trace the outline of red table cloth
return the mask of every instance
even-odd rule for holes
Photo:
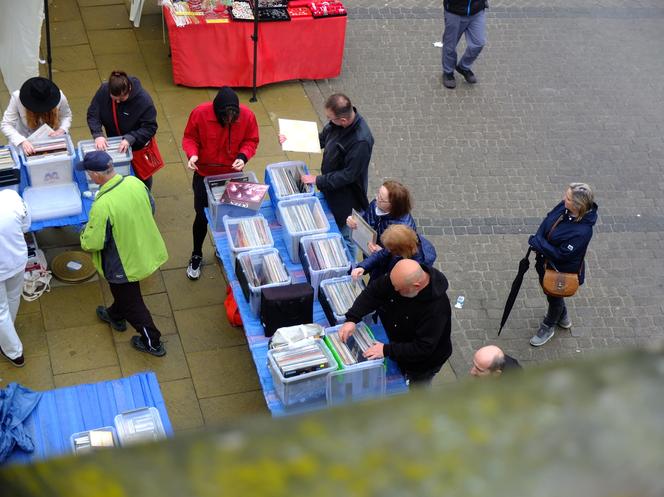
[[[190,87],[217,87],[225,85],[236,87],[252,87],[253,42],[251,38],[254,27],[253,22],[204,23],[177,27],[168,9],[164,8],[164,14],[168,30],[171,50],[174,83]],[[257,79],[257,86],[294,79],[320,79],[336,77],[341,73],[347,16],[323,18],[294,18],[290,21],[259,23]]]

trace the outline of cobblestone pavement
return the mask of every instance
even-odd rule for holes
[[[368,121],[376,138],[371,173],[371,190],[387,177],[401,178],[411,187],[416,199],[415,215],[423,233],[435,243],[439,253],[438,265],[450,279],[450,300],[465,294],[465,308],[454,311],[454,353],[451,364],[458,376],[466,373],[474,349],[486,343],[496,343],[526,363],[580,356],[600,349],[645,344],[662,337],[661,319],[664,313],[664,56],[664,7],[659,0],[623,1],[532,0],[492,2],[488,17],[488,43],[474,68],[481,82],[474,87],[460,81],[456,90],[447,90],[441,85],[440,49],[433,45],[442,35],[442,2],[405,0],[398,4],[368,0],[348,0],[349,16],[343,74],[338,79],[305,84],[305,88],[322,119],[322,98],[335,91],[345,91]],[[496,338],[502,308],[518,263],[527,248],[527,240],[547,211],[558,202],[567,182],[583,180],[594,186],[601,215],[587,259],[587,283],[568,303],[574,325],[572,332],[559,331],[551,342],[537,350],[527,344],[545,310],[545,301],[531,269],[506,329]]]

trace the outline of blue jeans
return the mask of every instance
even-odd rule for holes
[[[444,73],[453,73],[457,64],[457,53],[456,48],[462,35],[465,33],[467,47],[461,59],[458,64],[462,69],[471,69],[472,65],[479,55],[486,43],[486,30],[485,9],[471,16],[460,16],[447,11],[444,12],[445,22],[445,27],[442,39],[443,44],[442,55],[442,64]]]

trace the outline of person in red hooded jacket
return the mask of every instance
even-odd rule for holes
[[[182,145],[188,159],[187,167],[194,171],[192,186],[194,194],[194,205],[196,216],[193,225],[193,249],[186,273],[189,279],[196,280],[200,278],[202,259],[202,246],[207,234],[207,221],[204,211],[208,204],[204,181],[204,177],[241,171],[249,160],[255,155],[259,140],[259,130],[254,113],[248,107],[239,104],[238,95],[230,88],[225,86],[220,89],[213,101],[204,103],[194,108],[189,117],[184,133]]]

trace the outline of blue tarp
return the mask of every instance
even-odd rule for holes
[[[244,299],[243,294],[235,273],[230,247],[225,232],[213,232],[213,237],[229,283],[232,287],[242,319],[250,351],[254,360],[268,408],[276,416],[295,413],[316,408],[325,407],[325,400],[318,405],[309,404],[297,407],[285,407],[277,395],[267,364],[268,339],[264,334],[264,329],[259,319],[252,313],[249,303]],[[307,281],[301,264],[291,262],[283,237],[285,229],[277,221],[273,207],[269,202],[265,202],[259,212],[268,222],[274,242],[274,246],[279,252],[292,278],[293,284]],[[395,363],[387,359],[387,394],[406,392],[408,388],[403,377]],[[324,328],[330,326],[318,301],[314,300],[314,322],[321,324]],[[330,225],[330,232],[339,232],[333,217],[322,194],[317,194]],[[376,339],[384,343],[389,342],[382,325],[378,324],[371,327]],[[209,210],[207,214],[209,220]]]
[[[155,407],[159,412],[167,435],[171,437],[173,432],[156,376],[153,372],[147,372],[120,379],[91,384],[84,384],[42,392],[41,400],[25,422],[25,428],[34,441],[35,448],[33,453],[29,454],[15,450],[7,461],[11,463],[28,463],[39,459],[72,453],[70,438],[72,434],[106,426],[113,426],[115,416],[119,413],[142,407]]]
[[[4,462],[12,452],[16,448],[28,453],[34,451],[34,444],[32,438],[25,430],[24,423],[39,402],[42,393],[34,392],[16,383],[11,383],[4,389],[0,390],[0,463]]]

